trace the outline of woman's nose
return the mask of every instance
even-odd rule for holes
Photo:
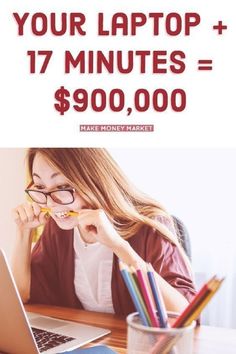
[[[47,195],[47,206],[50,208],[54,206],[55,206],[56,203],[54,202],[50,195]]]

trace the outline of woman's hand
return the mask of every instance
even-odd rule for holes
[[[97,241],[105,245],[110,248],[116,255],[119,258],[125,263],[139,268],[143,266],[144,262],[140,257],[133,249],[128,242],[121,237],[115,229],[113,225],[103,210],[99,209],[95,210],[87,209],[83,209],[79,211],[78,220],[78,226],[82,236],[88,243],[90,239],[92,243],[93,242]]]
[[[23,231],[24,230],[29,230],[37,227],[45,223],[47,219],[45,215],[45,213],[41,212],[41,208],[38,204],[33,202],[33,203],[26,202],[26,203],[20,205],[14,209],[13,208],[12,215],[14,220],[18,228]]]
[[[78,220],[78,225],[83,238],[88,242],[95,242],[97,241],[101,243],[114,250],[116,248],[123,242],[123,240],[116,230],[107,216],[103,210],[101,209],[94,210],[90,209],[83,209],[79,211]]]

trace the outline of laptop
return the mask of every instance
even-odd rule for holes
[[[4,252],[0,248],[0,352],[12,354],[38,354],[40,353],[53,354],[71,350],[81,346],[111,332],[107,329],[90,326],[77,323],[39,315],[35,313],[26,313],[19,294]]]

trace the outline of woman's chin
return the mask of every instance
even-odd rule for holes
[[[73,221],[73,217],[69,216],[64,218],[53,217],[54,220],[58,226],[60,228],[64,230],[70,230],[74,228],[76,226],[75,221],[74,219]]]

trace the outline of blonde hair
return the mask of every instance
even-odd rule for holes
[[[187,264],[189,264],[187,257],[179,242],[175,232],[172,218],[162,206],[156,201],[137,189],[128,179],[106,149],[98,148],[29,148],[27,155],[27,159],[29,176],[32,178],[32,170],[34,158],[37,153],[41,154],[65,176],[83,199],[94,209],[103,209],[113,224],[118,233],[125,239],[127,239],[136,234],[143,224],[147,225],[159,231],[162,236],[177,246],[180,250]]]

